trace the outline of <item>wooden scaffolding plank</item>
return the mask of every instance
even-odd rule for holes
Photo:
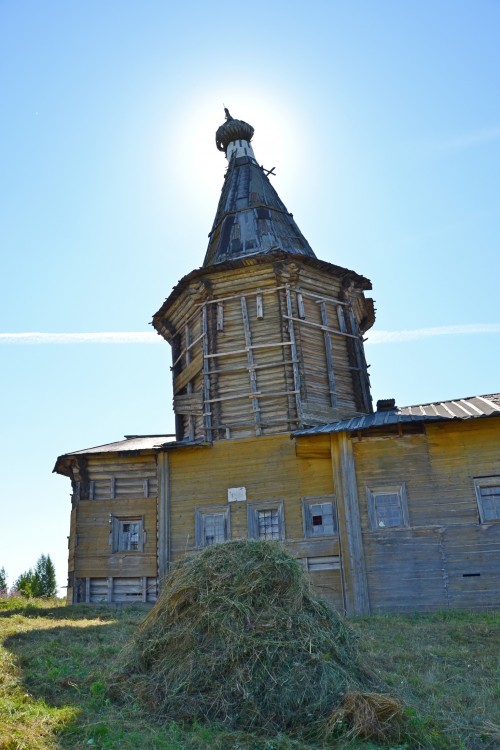
[[[210,386],[209,357],[208,324],[208,313],[207,306],[203,304],[202,311],[203,354],[203,416],[205,436],[206,441],[210,443],[212,439],[211,412],[209,404],[210,396]]]
[[[185,329],[186,358],[186,369],[191,362],[190,334],[189,328],[189,324],[185,324]],[[188,420],[188,432],[190,440],[194,440],[195,434],[195,421],[193,415],[189,413]],[[186,390],[188,395],[192,395],[192,384],[191,380],[186,383]]]
[[[300,424],[302,420],[301,387],[300,371],[298,361],[298,355],[294,328],[293,323],[293,312],[290,285],[286,284],[286,302],[287,316],[283,316],[288,318],[288,326],[293,364],[293,369],[294,389],[296,393],[296,402],[297,416]]]
[[[362,343],[362,339],[352,307],[348,307],[348,317],[350,324],[351,330],[355,337],[355,352],[357,364],[359,371],[360,383],[363,401],[363,405],[366,411],[371,411],[371,400],[369,384],[368,380],[367,367]]]
[[[327,370],[330,392],[330,402],[332,407],[337,406],[337,400],[335,378],[333,364],[333,356],[332,345],[329,332],[328,331],[328,317],[325,302],[320,303],[321,318],[324,328],[323,332],[324,336]]]
[[[251,334],[246,301],[245,297],[241,296],[241,308],[245,341],[247,349],[247,353],[248,371],[251,391],[253,395],[252,400],[252,406],[254,414],[256,435],[262,435],[260,407],[257,393],[258,391],[254,357],[252,346]]]

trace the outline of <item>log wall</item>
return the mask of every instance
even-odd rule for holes
[[[360,512],[371,611],[423,611],[444,608],[495,608],[500,606],[500,522],[480,523],[473,477],[500,476],[500,419],[478,419],[468,421],[428,424],[424,434],[371,439],[368,435],[353,441]],[[405,484],[408,507],[408,528],[371,529],[366,489],[400,485]]]
[[[293,441],[286,434],[234,441],[217,441],[210,447],[189,448],[169,452],[171,535],[172,545],[171,556],[173,561],[196,549],[196,510],[228,509],[230,517],[230,539],[248,538],[248,506],[254,503],[267,504],[282,502],[284,523],[284,540],[287,547],[303,564],[317,590],[331,603],[339,608],[343,608],[343,595],[340,570],[341,566],[339,543],[336,535],[312,539],[305,537],[301,498],[307,496],[332,496],[332,477],[330,461],[297,460]],[[228,502],[228,489],[246,487],[246,502]]]
[[[157,510],[158,482],[155,456],[151,453],[147,455],[110,455],[87,455],[85,468],[86,482],[72,509],[68,599],[75,602],[82,601],[98,602],[103,601],[123,603],[139,601],[148,602],[156,600],[157,590]],[[139,522],[141,527],[137,550],[117,550],[118,523]]]
[[[162,317],[162,326],[173,346],[173,372],[174,410],[177,416],[178,438],[213,440],[281,433],[306,425],[312,425],[371,411],[368,376],[360,327],[364,298],[361,291],[344,290],[341,277],[298,263],[281,261],[219,272],[215,270],[185,288]]]

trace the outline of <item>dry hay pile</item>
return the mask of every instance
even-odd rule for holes
[[[304,576],[301,565],[278,543],[244,540],[213,545],[179,563],[166,579],[160,598],[139,628],[127,657],[128,686],[164,720],[210,721],[245,730],[286,731],[312,735],[350,732],[367,736],[382,737],[388,720],[401,713],[400,703],[388,697],[373,694],[374,682],[359,663],[353,635],[339,614],[332,611],[313,594]],[[383,706],[379,717],[377,705]]]

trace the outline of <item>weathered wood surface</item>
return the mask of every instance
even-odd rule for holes
[[[342,570],[347,614],[368,614],[370,610],[364,548],[361,527],[357,487],[356,482],[354,457],[351,440],[346,433],[336,433],[331,435],[331,458],[334,489],[337,500],[337,510],[340,546],[342,558]]]
[[[375,611],[426,611],[445,607],[483,609],[500,607],[500,523],[480,524],[473,477],[500,475],[500,420],[477,420],[467,422],[453,422],[427,425],[425,434],[370,438],[367,434],[354,441],[358,494],[371,609]],[[395,485],[406,483],[408,505],[409,527],[371,531],[366,499],[366,488]]]
[[[87,497],[81,497],[74,510],[75,516],[71,549],[74,577],[79,579],[84,578],[142,576],[157,577],[157,511],[158,477],[155,455],[151,452],[147,455],[91,455],[87,457],[88,490]],[[143,524],[144,543],[142,551],[113,551],[112,540],[112,517],[125,520],[140,518]]]
[[[111,577],[87,577],[77,581],[75,602],[133,604],[134,603],[153,603],[157,597],[157,581],[155,577],[140,576],[127,578]]]
[[[362,344],[358,330],[347,330],[344,312],[357,324],[349,299],[342,300],[342,279],[300,264],[279,264],[279,269],[271,262],[261,265],[218,272],[215,267],[202,282],[185,288],[166,314],[165,323],[176,343],[174,367],[174,407],[182,433],[178,437],[213,439],[278,433],[288,431],[302,424],[316,424],[354,414],[364,407],[361,384],[366,381],[366,363],[358,351]],[[198,400],[183,397],[200,393],[204,402],[201,416]]]
[[[247,503],[262,503],[279,500],[283,501],[286,535],[285,543],[293,554],[307,565],[313,585],[335,606],[343,608],[343,599],[338,536],[304,539],[301,497],[312,495],[323,496],[332,494],[332,479],[330,462],[324,459],[319,461],[297,460],[294,445],[287,435],[215,442],[211,448],[196,452],[196,472],[193,471],[193,452],[186,449],[170,453],[170,489],[172,556],[174,560],[195,549],[195,508],[227,507],[227,492],[229,487],[246,487],[247,502],[229,503],[231,538],[246,538],[248,534]]]

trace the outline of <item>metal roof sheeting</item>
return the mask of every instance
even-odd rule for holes
[[[475,396],[459,399],[398,408],[376,412],[309,428],[302,429],[294,432],[293,436],[324,434],[338,432],[363,430],[390,425],[449,420],[463,420],[496,416],[500,416],[500,393],[481,396]]]
[[[231,158],[226,175],[213,226],[209,236],[210,240],[204,262],[205,267],[248,256],[270,252],[277,249],[290,253],[299,254],[315,258],[315,254],[273,187],[265,170],[250,156]]]
[[[100,453],[107,453],[127,451],[149,450],[160,447],[167,443],[175,442],[175,435],[155,435],[153,436],[131,436],[119,441],[90,448],[76,451],[66,454],[67,456],[82,455]]]

